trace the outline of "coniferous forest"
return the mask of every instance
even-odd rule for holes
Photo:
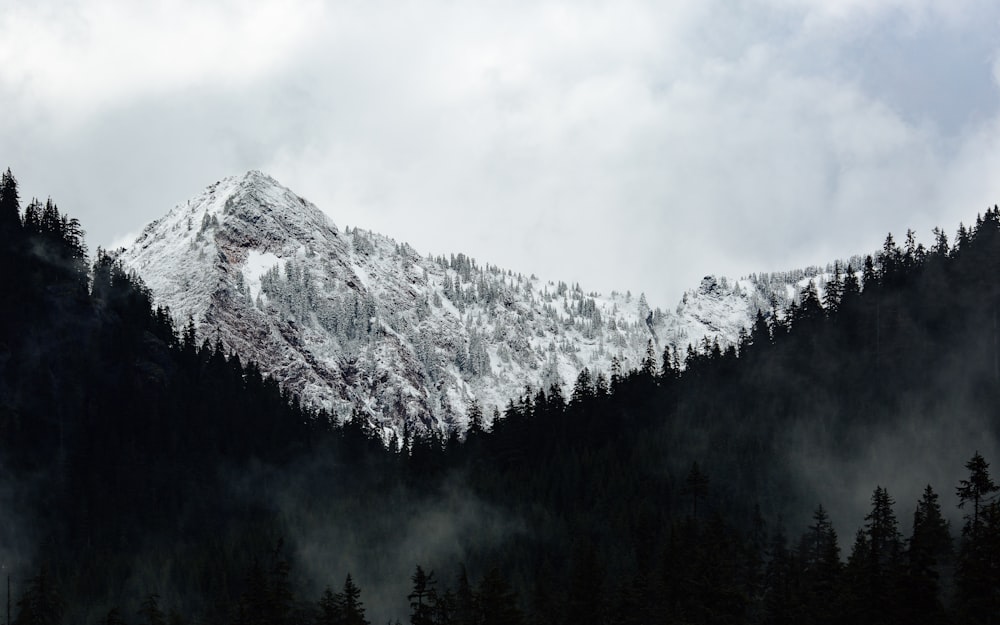
[[[408,433],[387,444],[358,417],[342,425],[300,403],[210,336],[197,336],[192,322],[176,328],[169,311],[155,307],[150,292],[102,249],[89,255],[82,226],[51,202],[25,201],[8,169],[0,186],[0,564],[12,580],[12,623],[245,624],[411,623],[415,625],[722,623],[1000,623],[1000,488],[991,474],[1000,426],[1000,209],[989,209],[953,238],[938,229],[929,248],[909,233],[900,245],[892,237],[860,267],[839,267],[822,296],[810,285],[790,309],[760,316],[733,347],[704,342],[683,352],[650,350],[640,369],[626,371],[613,362],[609,376],[581,371],[571,388],[526,389],[498,415],[475,414],[468,435],[419,436]],[[914,492],[891,492],[887,484],[917,485]]]

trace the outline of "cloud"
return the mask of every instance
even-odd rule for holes
[[[335,222],[384,232],[426,253],[466,252],[485,262],[601,290],[646,291],[654,305],[669,308],[706,273],[742,274],[818,263],[878,247],[887,231],[951,229],[995,199],[996,188],[983,180],[998,116],[994,29],[1000,10],[977,0],[942,8],[931,2],[836,3],[775,0],[738,5],[720,2],[484,2],[473,6],[430,0],[418,3],[251,3],[199,5],[177,2],[120,7],[105,0],[4,11],[0,36],[0,97],[8,114],[0,123],[0,143],[13,150],[10,165],[40,193],[53,194],[102,243],[136,230],[218,178],[252,168],[262,168],[330,213]],[[20,65],[11,61],[21,49],[31,50]]]
[[[290,3],[273,1],[196,3],[171,0],[138,3],[107,0],[87,2],[57,2],[19,3],[0,13],[0,63],[4,68],[0,82],[6,97],[20,100],[22,112],[29,109],[61,123],[84,123],[87,116],[123,106],[128,100],[201,87],[212,82],[235,86],[263,75],[280,65],[302,37],[307,35],[320,3],[306,1]]]

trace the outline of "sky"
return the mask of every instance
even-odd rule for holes
[[[953,232],[1000,199],[1000,4],[983,0],[748,0],[480,1],[150,0],[143,3],[106,0],[0,0],[0,166],[12,168],[25,199],[50,196],[85,227],[90,248],[124,245],[148,223],[222,177],[259,168],[324,210],[338,226],[363,227],[406,242],[423,254],[468,253],[481,263],[580,284],[586,291],[644,291],[652,305],[669,309],[706,274],[732,276],[802,267],[877,249],[891,230],[900,241],[909,227],[927,244],[936,225]]]

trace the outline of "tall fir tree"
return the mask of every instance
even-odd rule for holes
[[[340,625],[371,625],[365,616],[365,609],[361,599],[361,589],[354,583],[350,574],[348,574],[344,583],[343,589],[337,598],[338,602],[338,610],[340,617]]]
[[[435,607],[437,598],[436,583],[433,571],[427,573],[419,564],[411,578],[412,590],[408,597],[411,610],[410,621],[411,625],[435,625],[434,620]]]
[[[942,624],[947,621],[941,581],[943,572],[949,571],[952,561],[952,543],[948,521],[943,517],[937,495],[928,484],[914,512],[912,533],[907,550],[908,568],[906,580],[903,590],[905,596],[902,604],[907,608],[906,620],[913,623]]]
[[[989,475],[989,463],[977,451],[965,466],[969,473],[968,479],[961,480],[956,492],[960,501],[958,506],[966,511],[956,566],[956,600],[958,611],[964,621],[971,624],[996,623],[1000,614],[1000,512],[994,496],[1000,488]]]

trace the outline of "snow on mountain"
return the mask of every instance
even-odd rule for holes
[[[658,360],[665,347],[699,344],[704,337],[731,345],[759,310],[770,311],[774,302],[783,308],[811,278],[823,282],[825,274],[818,269],[782,274],[755,275],[735,281],[708,276],[670,312],[650,307],[643,295],[586,293],[577,285],[543,281],[478,263],[467,256],[423,257],[406,244],[360,229],[340,230],[317,208],[261,172],[251,171],[241,176],[225,178],[151,224],[120,257],[125,266],[136,271],[151,289],[158,304],[169,306],[179,325],[193,318],[200,339],[217,340],[246,360],[252,360],[306,403],[327,409],[338,420],[360,411],[388,437],[407,428],[414,430],[466,428],[470,403],[477,400],[487,420],[528,387],[572,384],[582,368],[606,373],[614,356],[628,369],[639,366],[651,341]]]

